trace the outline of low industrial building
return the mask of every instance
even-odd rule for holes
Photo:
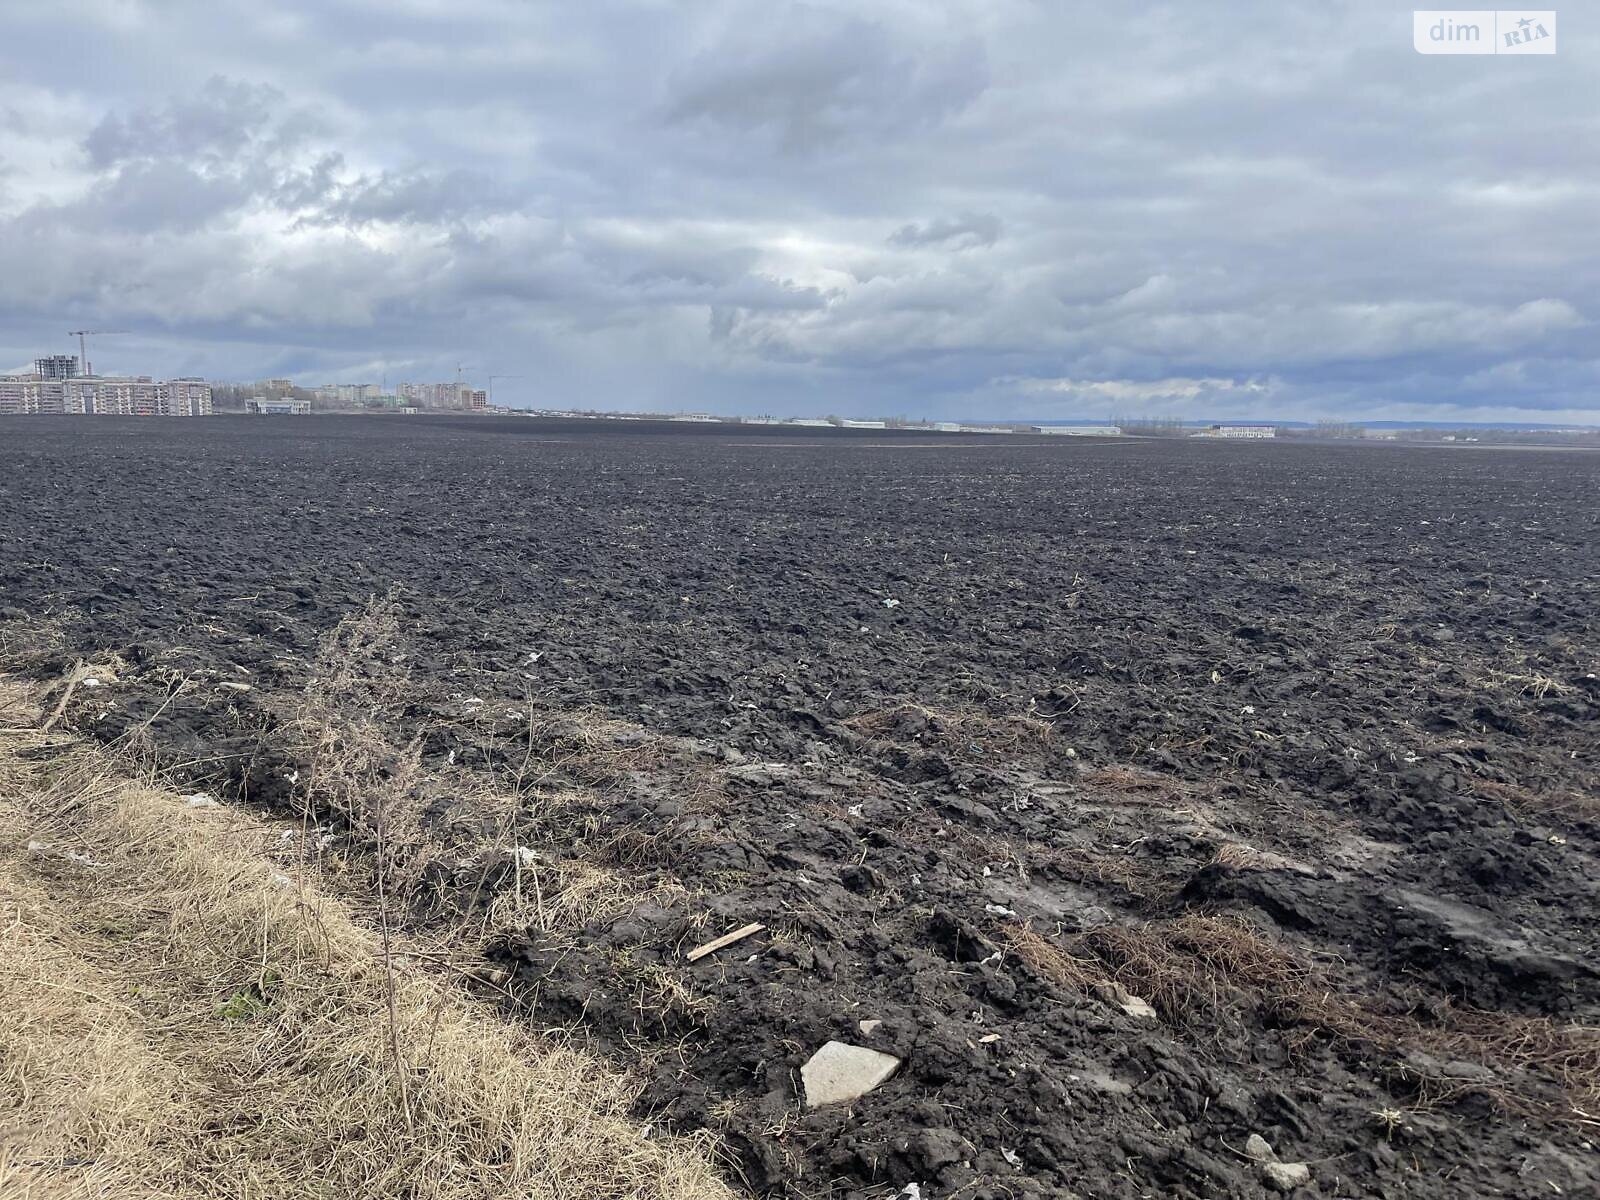
[[[1248,439],[1262,439],[1275,438],[1277,431],[1275,426],[1247,425],[1229,425],[1215,424],[1191,436],[1205,438]]]
[[[306,415],[311,411],[311,401],[286,397],[257,397],[246,400],[247,412],[260,415]]]

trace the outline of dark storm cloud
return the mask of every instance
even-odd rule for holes
[[[1246,4],[810,3],[606,1],[585,7],[492,0],[162,0],[69,0],[4,17],[0,40],[0,278],[29,282],[0,292],[0,368],[22,364],[82,322],[137,331],[103,350],[125,369],[338,378],[452,377],[458,361],[521,376],[522,401],[788,411],[1069,416],[1141,411],[1230,416],[1581,417],[1598,421],[1600,266],[1591,215],[1600,204],[1593,34],[1569,19],[1551,59],[1423,58],[1410,49],[1409,13],[1369,0],[1321,6]],[[71,36],[72,70],[56,50]]]

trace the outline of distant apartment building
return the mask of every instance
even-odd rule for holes
[[[27,376],[0,376],[0,415],[39,414],[64,413],[63,386],[60,380],[48,380],[37,374]]]
[[[342,406],[359,406],[371,398],[377,397],[382,391],[379,385],[367,383],[359,384],[338,384],[333,387],[333,397],[336,403]]]
[[[399,383],[395,389],[395,396],[421,409],[484,410],[488,405],[488,395],[485,390],[473,388],[469,385],[455,382],[436,383]]]
[[[52,355],[35,359],[34,364],[35,373],[45,379],[54,380],[74,378],[79,374],[79,364],[77,358],[71,355]]]
[[[40,373],[29,376],[0,377],[0,414],[124,415],[141,416],[204,416],[212,414],[211,386],[199,379],[178,379],[158,382],[148,377],[116,377],[76,376],[49,379]]]

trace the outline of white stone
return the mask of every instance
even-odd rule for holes
[[[1142,1020],[1156,1020],[1158,1015],[1155,1009],[1144,999],[1128,992],[1118,984],[1115,988],[1115,999],[1118,1006],[1129,1017]]]
[[[864,1035],[870,1035],[883,1024],[882,1019],[863,1019],[858,1024],[859,1030]]]
[[[887,1080],[899,1067],[901,1058],[868,1048],[830,1040],[810,1058],[801,1069],[806,1108],[813,1108],[855,1099],[873,1090]]]
[[[1277,1160],[1273,1147],[1260,1134],[1251,1133],[1244,1144],[1244,1155],[1257,1162],[1263,1163]]]
[[[1262,1165],[1262,1175],[1267,1184],[1279,1191],[1290,1192],[1309,1183],[1311,1179],[1311,1173],[1308,1165],[1304,1163],[1289,1163],[1269,1162]]]

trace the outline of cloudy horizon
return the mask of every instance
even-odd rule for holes
[[[231,0],[76,0],[12,6],[0,28],[0,371],[77,348],[66,329],[122,330],[90,344],[100,369],[238,381],[287,376],[302,384],[495,378],[495,400],[525,406],[760,414],[1038,419],[1137,417],[1600,424],[1596,55],[1600,37],[1577,9],[1563,10],[1556,56],[1432,57],[1413,52],[1410,9],[1383,2],[1045,5],[1019,0],[923,4],[598,2],[581,8],[506,0],[327,0],[248,5]]]

